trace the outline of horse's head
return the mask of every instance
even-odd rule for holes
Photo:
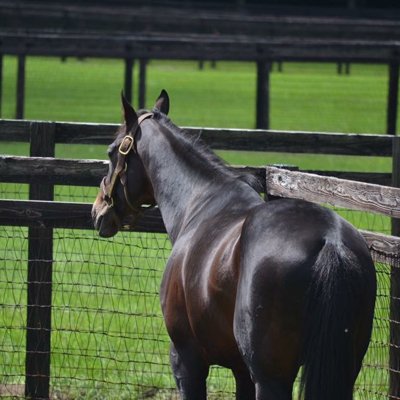
[[[136,141],[140,139],[141,132],[140,125],[144,120],[152,117],[153,113],[142,113],[139,117],[123,95],[122,101],[125,123],[121,126],[113,143],[109,146],[108,155],[110,160],[108,173],[102,180],[99,192],[92,208],[92,216],[95,227],[99,232],[100,236],[107,237],[114,236],[120,228],[123,220],[129,217],[133,224],[141,212],[141,205],[155,205],[153,189],[145,168],[137,151]],[[167,115],[169,107],[169,101],[167,93],[163,89],[154,107]]]

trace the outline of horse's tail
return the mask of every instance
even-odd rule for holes
[[[327,241],[319,254],[312,271],[313,277],[308,297],[308,307],[307,312],[308,324],[306,338],[303,350],[303,366],[300,395],[306,400],[352,400],[354,383],[370,338],[372,318],[372,310],[367,311],[366,318],[361,319],[366,332],[364,343],[355,349],[355,328],[360,322],[360,310],[365,300],[366,292],[374,298],[374,281],[370,272],[372,263],[365,268],[351,251],[343,245]]]

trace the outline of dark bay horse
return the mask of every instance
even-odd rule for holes
[[[168,119],[169,97],[163,90],[151,113],[143,111],[137,114],[123,97],[125,121],[108,151],[110,159],[109,173],[103,180],[92,211],[94,223],[101,236],[108,237],[116,235],[125,216],[138,217],[142,205],[158,205],[173,247],[161,284],[161,301],[166,327],[172,342],[170,356],[174,376],[182,398],[193,400],[206,398],[206,380],[210,365],[216,364],[232,369],[236,382],[236,399],[292,400],[293,383],[302,365],[302,397],[307,400],[352,400],[355,381],[370,339],[376,292],[376,279],[374,266],[364,239],[354,227],[329,209],[304,201],[284,199],[265,202],[260,196],[256,181],[250,176],[234,172],[199,141],[188,136]]]

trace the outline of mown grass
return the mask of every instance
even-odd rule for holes
[[[352,65],[351,75],[336,75],[335,64],[284,63],[284,73],[273,72],[271,76],[271,128],[276,129],[344,132],[384,133],[387,83],[387,67],[382,65]],[[253,128],[255,120],[255,92],[256,72],[253,63],[219,62],[215,70],[207,66],[203,71],[199,71],[195,62],[150,61],[148,68],[147,89],[147,106],[151,107],[162,87],[167,89],[171,97],[171,117],[178,125],[247,128]],[[64,62],[57,58],[28,57],[27,62],[26,107],[25,118],[32,119],[107,122],[120,122],[119,94],[123,86],[123,62],[116,60],[88,59],[81,61],[70,59]],[[3,118],[13,118],[15,110],[15,86],[16,58],[4,57],[4,73]],[[134,80],[138,82],[136,70]]]
[[[149,393],[153,386],[163,389],[174,387],[168,364],[168,341],[161,318],[157,292],[169,246],[164,235],[145,235],[120,233],[113,240],[99,240],[94,232],[55,230],[54,255],[52,387],[59,398],[136,398]],[[271,76],[271,128],[276,129],[384,133],[387,71],[385,66],[353,65],[351,76],[338,76],[334,64],[312,64],[284,63],[284,73],[273,72]],[[171,118],[177,125],[254,128],[255,116],[255,66],[249,63],[218,63],[216,68],[199,71],[195,62],[151,61],[148,70],[147,106],[151,107],[161,88],[167,89],[171,98]],[[123,63],[116,60],[62,60],[29,57],[27,67],[26,118],[33,119],[73,121],[120,122],[119,94],[123,84]],[[27,233],[25,228],[0,228],[0,288],[3,293],[0,310],[4,328],[0,330],[0,369],[1,383],[14,385],[23,383],[25,342]],[[342,170],[388,172],[391,168],[391,160],[380,158],[233,152],[218,152],[231,164],[264,165],[274,163],[290,163],[305,169]],[[385,366],[388,348],[378,343],[387,343],[388,277],[387,271],[380,274],[381,294],[377,309],[377,326],[374,339],[376,343],[368,355],[367,363]],[[2,118],[14,117],[16,59],[5,56]],[[85,158],[105,158],[106,148],[102,146],[57,145],[56,157]],[[364,395],[360,391],[357,398],[379,399],[384,397],[387,374],[375,368],[367,368],[360,380],[377,393]],[[362,213],[343,212],[357,227],[388,232],[390,220]],[[93,188],[74,188],[56,187],[56,200],[92,202],[97,190]],[[1,198],[27,198],[27,185],[0,185]],[[219,372],[210,382],[213,392],[232,391],[233,385],[225,372]],[[1,154],[28,155],[29,149],[27,144],[1,143]],[[166,398],[166,392],[154,393],[156,398]]]

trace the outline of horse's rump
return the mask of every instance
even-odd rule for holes
[[[376,285],[374,267],[367,247],[359,232],[330,210],[306,202],[294,200],[279,200],[254,211],[245,224],[242,239],[241,274],[239,282],[235,314],[235,336],[244,359],[256,382],[266,387],[265,381],[283,382],[286,388],[291,386],[301,364],[305,365],[303,376],[305,400],[352,399],[351,394],[370,336]],[[266,223],[271,228],[265,229]]]

